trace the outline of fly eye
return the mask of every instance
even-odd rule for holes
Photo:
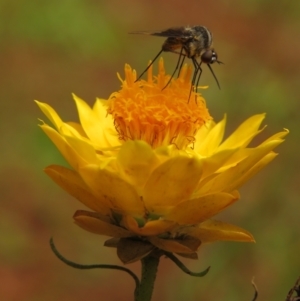
[[[213,50],[206,50],[201,56],[201,60],[202,62],[207,64],[211,64],[217,61],[217,53]]]

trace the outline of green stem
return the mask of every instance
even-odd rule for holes
[[[154,285],[155,280],[159,262],[160,256],[156,256],[152,253],[141,260],[142,268],[142,272],[140,284],[136,291],[135,300],[136,301],[150,301],[152,296]]]

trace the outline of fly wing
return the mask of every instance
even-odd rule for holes
[[[190,27],[175,27],[160,31],[138,31],[130,32],[130,34],[136,34],[151,35],[165,37],[170,37],[186,39],[194,37],[193,36]]]

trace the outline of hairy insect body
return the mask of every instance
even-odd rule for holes
[[[162,46],[163,51],[167,51],[179,53],[182,47],[184,51],[183,55],[189,58],[195,57],[196,58],[201,56],[201,54],[207,50],[211,49],[212,45],[212,35],[210,31],[206,27],[202,26],[197,26],[193,27],[182,27],[171,29],[164,31],[151,34],[157,36],[169,36],[165,41]],[[174,35],[181,35],[178,37],[174,37]]]
[[[217,54],[212,47],[212,33],[204,26],[197,25],[199,26],[174,27],[162,31],[152,32],[131,32],[134,34],[144,34],[163,37],[167,37],[166,38],[159,53],[155,57],[150,64],[141,74],[137,80],[145,73],[162,52],[172,52],[180,55],[179,56],[176,67],[171,77],[166,86],[169,84],[175,73],[179,69],[179,73],[185,58],[191,59],[195,69],[192,80],[192,88],[198,89],[197,88],[202,72],[201,63],[207,64],[207,65],[216,81],[219,88],[221,87],[210,65],[216,62],[220,64]]]

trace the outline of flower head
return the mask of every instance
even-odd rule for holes
[[[120,91],[112,94],[108,101],[97,99],[92,108],[74,94],[74,98],[81,123],[64,122],[50,106],[44,103],[36,102],[55,128],[43,123],[41,127],[57,147],[72,168],[55,165],[48,166],[45,171],[57,184],[88,207],[91,211],[80,210],[75,213],[74,218],[77,225],[91,232],[112,237],[105,245],[117,248],[120,259],[127,263],[143,258],[155,249],[176,253],[191,258],[197,258],[196,252],[201,244],[220,240],[243,241],[254,241],[253,236],[247,231],[233,225],[211,218],[239,199],[238,188],[277,156],[272,150],[282,143],[287,130],[277,133],[256,147],[248,147],[252,139],[261,132],[260,126],[265,116],[261,114],[250,117],[233,133],[227,139],[223,140],[226,118],[216,124],[211,118],[201,95],[193,92],[189,98],[191,69],[185,65],[178,78],[171,81],[170,85],[164,88],[170,77],[165,73],[162,59],[160,60],[158,77],[152,77],[152,68],[149,68],[147,80],[136,81],[136,73],[126,64],[125,69],[125,80],[121,79],[122,87]]]

